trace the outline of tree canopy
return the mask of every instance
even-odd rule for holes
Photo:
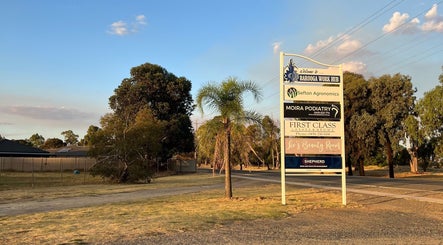
[[[344,78],[345,82],[344,86],[345,90],[344,94],[345,100],[345,127],[347,156],[350,164],[357,163],[361,175],[364,175],[364,161],[370,157],[375,155],[378,149],[384,149],[387,163],[389,167],[389,177],[394,178],[394,154],[400,151],[400,147],[399,142],[404,139],[406,119],[413,113],[415,97],[414,98],[415,89],[413,89],[410,76],[398,74],[370,78],[367,82],[361,75],[350,73],[345,73]]]
[[[190,116],[194,107],[192,98],[190,94],[191,82],[183,77],[178,77],[157,65],[146,63],[131,69],[129,78],[123,79],[120,85],[114,90],[114,94],[109,99],[109,105],[113,112],[101,117],[101,128],[90,127],[85,141],[90,142],[91,147],[90,154],[98,159],[98,163],[94,166],[93,173],[123,182],[149,179],[160,162],[164,162],[174,154],[194,151],[194,138]]]
[[[68,145],[76,145],[78,143],[78,139],[79,135],[75,134],[72,130],[66,130],[61,133],[61,135],[63,135],[65,139],[65,143]]]
[[[41,135],[40,135],[37,133],[33,134],[29,139],[29,140],[32,144],[32,146],[39,148],[45,143],[45,138]]]

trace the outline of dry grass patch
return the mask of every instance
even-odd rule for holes
[[[101,181],[99,184],[62,186],[43,186],[32,188],[27,188],[17,187],[17,188],[0,191],[0,203],[15,202],[22,200],[30,200],[35,199],[42,200],[46,200],[64,197],[89,196],[98,195],[131,192],[141,190],[159,189],[164,188],[185,187],[210,185],[224,182],[222,178],[208,178],[208,174],[193,174],[191,175],[178,175],[170,176],[154,179],[152,183],[148,184],[106,184]]]
[[[124,241],[152,235],[187,231],[208,230],[242,220],[277,219],[287,217],[306,210],[341,207],[341,194],[334,191],[321,191],[314,189],[297,189],[287,190],[287,206],[281,205],[280,184],[270,184],[259,187],[243,187],[234,189],[235,198],[231,200],[224,199],[223,190],[210,190],[197,193],[165,197],[154,198],[141,202],[112,204],[94,207],[11,217],[0,218],[0,242],[4,244],[24,244],[35,243],[39,244],[86,243],[105,243],[109,241]]]

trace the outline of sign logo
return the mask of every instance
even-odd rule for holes
[[[289,62],[289,64],[285,67],[284,72],[284,82],[293,82],[298,80],[299,78],[299,76],[296,70],[297,68],[293,63],[292,59],[290,59]]]
[[[287,89],[287,96],[292,99],[296,97],[297,95],[297,89],[295,87],[291,87]]]

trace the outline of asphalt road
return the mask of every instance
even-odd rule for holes
[[[127,201],[135,201],[152,197],[174,195],[187,193],[198,192],[206,189],[219,188],[223,188],[223,186],[216,186],[194,187],[188,187],[169,189],[134,191],[135,192],[110,194],[91,196],[60,198],[48,200],[38,200],[0,203],[0,217],[5,216],[43,212],[90,206]],[[394,199],[402,199],[419,201],[437,204],[443,204],[443,179],[409,179],[405,178],[399,179],[392,179],[376,177],[366,177],[355,176],[346,178],[347,194],[354,193],[365,195],[384,197],[388,197]],[[313,188],[329,189],[334,190],[341,190],[341,176],[286,176],[286,188],[297,188],[297,186]],[[280,172],[265,171],[267,172],[232,171],[233,185],[237,184],[235,179],[251,180],[251,181],[279,183],[281,182]],[[202,172],[206,171],[211,172],[208,170],[201,170]],[[353,200],[348,198],[348,202]]]
[[[443,204],[443,178],[437,179],[411,178],[396,178],[392,179],[388,178],[363,176],[346,176],[346,190],[347,192],[378,196],[383,196],[395,198],[430,202],[433,203]],[[326,175],[324,176],[286,176],[286,186],[298,186],[329,189],[337,190],[341,190],[341,176],[336,176]],[[260,172],[238,171],[233,171],[233,178],[239,178],[264,181],[277,183],[281,182],[280,172]]]

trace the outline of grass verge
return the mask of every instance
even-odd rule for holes
[[[277,219],[287,217],[303,211],[321,208],[341,207],[341,196],[339,192],[311,189],[287,189],[287,205],[281,205],[280,184],[262,184],[258,186],[246,186],[234,188],[235,198],[231,200],[223,199],[224,193],[222,189],[201,191],[197,193],[147,199],[143,201],[113,204],[68,210],[0,218],[0,243],[5,244],[76,244],[105,243],[109,241],[128,241],[147,236],[169,233],[188,231],[211,230],[235,222],[262,219]],[[217,183],[222,183],[223,177],[214,177],[207,175],[192,175],[188,176],[173,176],[156,180],[158,189],[181,184],[191,185],[195,182],[200,184]]]

